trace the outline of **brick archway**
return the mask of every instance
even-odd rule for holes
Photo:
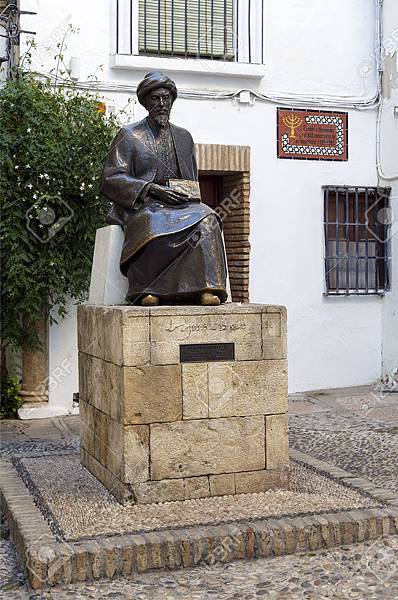
[[[222,177],[222,197],[220,209],[224,224],[224,235],[230,280],[232,301],[237,302],[249,302],[249,271],[250,249],[249,237],[250,229],[250,147],[246,146],[211,144],[195,144],[199,173],[201,175],[218,175]]]

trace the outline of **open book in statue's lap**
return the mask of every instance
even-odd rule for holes
[[[160,303],[197,303],[215,305],[226,300],[226,261],[219,219],[212,209],[199,201],[196,164],[193,140],[189,132],[168,122],[170,111],[177,94],[175,83],[162,73],[149,73],[139,85],[137,91],[138,98],[148,111],[148,117],[139,122],[123,127],[113,141],[105,164],[103,180],[103,191],[114,204],[107,220],[112,224],[118,224],[123,227],[125,236],[121,257],[120,269],[129,279],[127,300],[148,306]]]

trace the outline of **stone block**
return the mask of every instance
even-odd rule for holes
[[[87,450],[90,454],[94,455],[94,440],[95,436],[94,425],[94,408],[83,400],[81,401],[79,406],[81,419],[80,432],[81,443],[81,447]]]
[[[108,416],[107,416],[108,442],[105,466],[121,480],[123,477],[124,462],[123,451],[123,438],[124,440],[123,431],[123,425],[117,421]]]
[[[124,481],[130,483],[143,482],[149,480],[149,464],[150,460],[149,451],[149,427],[146,425],[131,425],[123,427],[124,449],[123,461],[124,463]]]
[[[102,465],[106,466],[108,451],[108,427],[107,416],[99,410],[94,410],[94,456]]]
[[[234,474],[229,474],[209,475],[210,493],[211,496],[235,495],[235,481]]]
[[[183,419],[193,419],[208,418],[208,370],[207,363],[182,364],[182,383],[183,405]]]
[[[282,413],[287,412],[287,364],[285,360],[265,360],[263,361],[246,361],[230,363],[214,363],[208,366],[209,417],[214,418],[232,416],[239,416]]]
[[[122,311],[122,341],[123,347],[122,364],[125,366],[134,366],[148,364],[150,361],[150,325],[149,310],[143,307],[136,308]]]
[[[235,494],[246,493],[258,493],[266,491],[270,489],[286,488],[288,484],[288,468],[282,468],[249,472],[235,473]]]
[[[84,377],[84,391],[83,398],[90,404],[99,410],[117,419],[119,418],[120,404],[120,399],[123,393],[123,371],[119,366],[96,357],[81,354],[80,361],[83,367]]]
[[[182,417],[181,365],[166,365],[168,366],[128,367],[124,368],[124,401],[123,420],[125,424],[129,423],[136,424],[145,423],[179,421]]]
[[[287,415],[270,415],[265,417],[266,425],[266,463],[267,469],[274,469],[287,465],[289,461],[288,432],[288,424]]]
[[[257,470],[265,468],[264,435],[264,426],[263,417],[255,417],[216,419],[206,419],[182,422],[150,425],[151,465],[151,478],[155,480],[196,476],[209,474],[230,473],[238,471]]]
[[[184,478],[184,499],[202,498],[210,496],[209,480],[207,476],[203,477]]]
[[[269,311],[262,313],[262,328],[263,358],[273,360],[287,358],[287,315],[285,307],[270,307]]]
[[[138,503],[156,503],[170,501],[184,500],[184,479],[173,479],[175,480],[150,481],[133,486],[135,494]]]
[[[192,310],[192,314],[170,315],[160,315],[154,312],[150,319],[151,357],[151,364],[175,364],[179,363],[180,344],[231,342],[235,342],[235,355],[237,360],[246,360],[261,359],[261,314],[232,314],[217,310],[210,314],[196,314],[200,311]]]
[[[149,309],[144,307],[114,307],[83,305],[78,307],[78,349],[86,354],[100,358],[120,366],[134,366],[148,364],[150,359],[149,326]]]
[[[82,352],[78,352],[78,365],[79,387],[79,402],[87,401],[87,359],[88,355]]]

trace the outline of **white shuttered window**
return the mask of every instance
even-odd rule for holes
[[[152,54],[200,57],[228,60],[234,60],[235,45],[234,28],[233,0],[139,0],[139,52],[143,54]]]

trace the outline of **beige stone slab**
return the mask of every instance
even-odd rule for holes
[[[195,419],[208,417],[208,384],[207,363],[187,363],[181,365],[182,369],[182,382],[183,404],[183,419]]]
[[[265,469],[264,432],[264,417],[255,417],[216,419],[206,419],[163,424],[150,425],[151,469],[151,479],[155,480],[254,470]]]
[[[104,359],[109,362],[119,365],[123,365],[123,342],[122,315],[121,311],[110,307],[108,308],[103,308],[104,316],[103,322],[105,329]]]
[[[229,473],[231,474],[209,475],[210,491],[210,496],[225,495],[231,495],[235,494],[235,482],[234,473]]]
[[[84,382],[85,390],[83,396],[87,402],[116,420],[120,419],[120,411],[121,401],[123,397],[123,373],[122,368],[117,365],[89,355],[82,355],[81,359],[84,370]]]
[[[112,307],[87,305],[78,307],[78,337],[79,349],[90,355],[107,360],[120,366],[124,365],[131,366],[148,364],[150,357],[149,334],[149,309],[142,307]]]
[[[106,336],[105,321],[104,323],[105,312],[102,306],[96,306],[91,312],[92,336],[92,355],[99,358],[104,359],[104,351],[105,345],[107,341]]]
[[[160,422],[177,421],[182,418],[182,398],[181,365],[166,365],[164,366],[132,367],[124,367],[124,399],[123,422],[134,424]]]
[[[180,315],[187,316],[210,315],[218,315],[239,314],[244,315],[268,312],[269,311],[274,312],[285,307],[277,305],[271,305],[252,303],[229,302],[218,306],[205,306],[195,305],[173,306],[162,306],[152,307],[149,309],[151,317]],[[121,310],[126,310],[129,308],[127,307],[120,307]]]
[[[107,460],[108,448],[108,426],[107,419],[110,418],[99,410],[94,410],[94,456],[102,465],[106,465]]]
[[[215,363],[209,365],[208,374],[209,408],[209,417],[214,418],[219,417],[285,413],[287,409],[287,364],[285,360],[266,360],[262,361],[245,361],[230,363]]]
[[[88,355],[80,351],[78,353],[78,366],[79,388],[79,397],[80,401],[87,401],[87,357]]]
[[[287,415],[271,415],[265,417],[266,425],[266,463],[267,469],[273,469],[287,465],[289,460],[288,433],[288,422]]]
[[[252,343],[239,342],[235,343],[235,357],[236,361],[248,361],[261,360],[263,351],[261,339],[254,339]]]
[[[287,310],[283,306],[274,312],[269,311],[262,314],[262,329],[263,351],[263,359],[273,359],[271,360],[283,359],[287,357]]]
[[[124,464],[124,455],[123,457],[124,442],[123,435],[124,433],[122,424],[108,416],[107,417],[108,439],[106,458],[105,467],[120,479],[123,480]]]
[[[86,309],[88,308],[84,305],[79,305],[77,308],[77,326],[78,350],[84,353],[92,354],[92,327],[91,312]]]
[[[258,493],[266,491],[270,489],[283,489],[287,486],[288,480],[288,469],[282,468],[248,472],[235,473],[235,478],[236,494],[251,493]]]
[[[210,496],[209,479],[206,475],[202,477],[184,478],[184,498],[187,499],[202,498]]]
[[[150,363],[150,326],[149,311],[144,314],[139,314],[129,311],[123,311],[122,317],[123,329],[123,365],[128,366],[144,365]]]
[[[169,480],[155,481],[143,483],[134,486],[135,495],[138,503],[157,503],[162,502],[184,500],[184,479],[175,479],[173,480]]]
[[[143,482],[149,480],[149,467],[150,461],[149,438],[149,427],[146,425],[131,425],[123,427],[124,443],[124,473],[123,482],[132,483]]]
[[[94,455],[94,438],[95,434],[94,425],[94,408],[83,400],[81,400],[79,405],[80,421],[80,439],[81,447],[85,448],[90,454]]]
[[[150,321],[151,337],[151,364],[179,364],[180,344],[229,343],[235,343],[235,349],[238,360],[252,360],[256,358],[261,358],[261,313],[250,313],[244,314],[236,314],[232,313],[220,314],[187,315],[155,316],[151,315]]]

